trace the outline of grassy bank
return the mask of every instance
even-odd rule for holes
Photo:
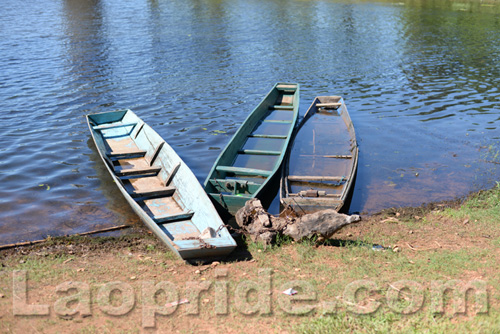
[[[464,202],[433,204],[423,208],[394,209],[366,218],[363,222],[340,231],[334,240],[318,246],[311,242],[296,243],[281,239],[278,246],[265,249],[259,245],[240,240],[240,246],[232,257],[221,263],[193,266],[178,260],[150,234],[144,233],[116,238],[55,238],[41,245],[0,251],[0,331],[4,333],[50,333],[70,331],[76,333],[135,333],[144,332],[215,333],[224,332],[245,333],[257,331],[313,333],[346,332],[371,333],[440,333],[454,331],[474,333],[496,333],[500,324],[500,279],[498,275],[500,259],[500,185],[491,190],[477,193]],[[292,287],[299,293],[291,297],[281,292]],[[179,305],[162,306],[173,301],[181,301],[186,298],[190,302]],[[466,299],[455,293],[468,290]]]

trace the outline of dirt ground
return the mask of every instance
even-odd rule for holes
[[[387,332],[374,323],[390,324],[404,333],[420,326],[437,326],[437,333],[442,328],[468,328],[469,324],[476,324],[477,314],[483,314],[480,306],[470,307],[465,314],[450,314],[449,307],[439,321],[429,316],[429,304],[424,302],[422,310],[411,316],[401,317],[390,310],[381,298],[393,282],[404,280],[414,280],[427,291],[433,280],[485,281],[488,287],[488,319],[498,322],[497,313],[500,281],[496,278],[500,261],[500,234],[491,221],[479,222],[471,218],[457,218],[446,213],[447,208],[459,208],[461,200],[414,208],[391,209],[369,217],[363,217],[363,221],[338,232],[334,239],[318,245],[311,241],[296,243],[286,239],[267,249],[239,238],[237,249],[225,261],[203,264],[188,264],[178,259],[147,230],[136,230],[119,237],[75,237],[55,238],[36,245],[0,250],[0,332],[5,333],[139,333],[143,332],[174,333],[323,332],[329,332],[324,328],[350,328],[360,332]],[[347,287],[353,282],[368,281],[375,283],[377,288],[357,296],[358,310],[373,302],[381,301],[381,308],[365,319],[345,303]],[[282,293],[289,286],[299,291],[294,297]]]

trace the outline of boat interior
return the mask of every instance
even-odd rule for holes
[[[321,204],[321,198],[340,201],[346,191],[355,161],[354,157],[357,146],[354,133],[350,131],[352,123],[342,108],[343,101],[340,96],[318,97],[311,106],[300,125],[292,146],[286,168],[288,168],[285,179],[285,197],[292,198],[284,201],[293,202],[300,201],[301,198],[318,198],[317,202]],[[332,171],[336,172],[332,176]]]
[[[277,84],[276,89],[276,94],[261,106],[262,110],[259,116],[259,120],[253,128],[249,128],[239,146],[230,159],[225,161],[221,160],[206,186],[206,191],[215,198],[221,194],[227,197],[237,197],[250,198],[273,173],[282,152],[286,149],[285,145],[294,122],[295,95],[298,86],[293,84]]]
[[[159,159],[166,143],[140,119],[125,112],[116,112],[113,118],[109,113],[89,115],[89,121],[96,134],[96,144],[102,146],[103,157],[109,168],[114,174],[125,190],[141,208],[175,244],[181,248],[198,239],[203,232],[192,221],[195,212],[186,209],[186,204],[178,192],[174,180],[181,167],[181,162],[165,161],[168,159]],[[211,228],[208,238],[214,238],[221,235]],[[183,182],[179,178],[178,182]]]

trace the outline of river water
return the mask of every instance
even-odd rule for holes
[[[359,170],[349,211],[370,213],[387,207],[416,205],[463,196],[474,190],[491,187],[500,179],[499,152],[500,146],[500,6],[494,2],[420,1],[391,2],[304,0],[58,0],[3,0],[0,24],[0,213],[0,244],[87,231],[119,224],[141,224],[112,182],[97,154],[85,121],[85,114],[125,108],[132,109],[158,132],[179,153],[202,183],[219,153],[249,113],[277,81],[301,83],[301,115],[316,95],[343,95],[355,126],[360,149]],[[276,200],[270,210],[278,211]]]

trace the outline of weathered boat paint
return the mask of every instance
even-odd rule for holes
[[[171,147],[149,126],[130,110],[122,110],[97,114],[87,115],[88,125],[100,156],[122,194],[135,212],[155,235],[180,257],[186,260],[220,258],[230,253],[237,245],[226,228],[210,200],[192,172]],[[205,232],[205,236],[200,235]]]
[[[277,83],[260,103],[249,115],[217,159],[204,183],[205,191],[209,194],[220,213],[225,216],[234,215],[239,208],[243,207],[247,200],[255,197],[259,198],[263,197],[272,179],[279,174],[280,167],[297,121],[299,104],[299,84],[293,83]]]

